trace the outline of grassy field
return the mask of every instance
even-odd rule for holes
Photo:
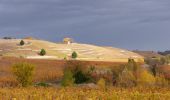
[[[169,100],[170,96],[170,89],[168,88],[145,88],[146,89],[138,87],[136,88],[131,88],[127,89],[121,88],[110,87],[106,90],[96,89],[87,88],[77,87],[57,88],[40,88],[30,87],[28,88],[6,88],[0,89],[0,96],[1,100]]]

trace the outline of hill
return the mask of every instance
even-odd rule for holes
[[[167,51],[157,52],[161,55],[165,55],[163,56],[170,55],[170,50],[165,50]]]
[[[146,58],[157,58],[164,57],[158,53],[154,51],[144,51],[134,50],[133,52],[137,53],[137,54],[141,55]]]
[[[93,61],[103,61],[122,62],[127,62],[128,58],[132,58],[136,60],[137,61],[143,61],[143,57],[138,54],[134,53],[130,51],[116,48],[108,47],[102,47],[88,44],[72,43],[55,43],[47,41],[42,40],[28,39],[22,39],[25,41],[25,45],[21,46],[20,46],[19,42],[20,44],[21,39],[0,39],[0,53],[1,57],[20,57],[30,59],[56,59],[61,60],[65,58],[69,59],[72,57],[70,57],[73,51],[77,52],[78,54],[78,60]],[[40,56],[39,53],[42,48],[46,50],[47,54],[44,56]]]

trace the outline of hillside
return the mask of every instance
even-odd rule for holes
[[[146,58],[157,58],[164,57],[158,53],[154,51],[144,51],[134,50],[133,52],[137,53],[137,54],[141,55]]]
[[[135,53],[131,52],[130,51],[116,48],[109,48],[86,44],[72,43],[67,44],[65,43],[55,43],[47,41],[41,40],[24,39],[25,43],[24,47],[19,45],[21,39],[0,39],[0,55],[3,57],[9,56],[12,57],[21,57],[29,59],[63,59],[65,58],[70,59],[70,57],[73,51],[76,51],[78,54],[78,60],[97,61],[104,61],[123,62],[127,62],[128,58],[133,58],[138,61],[143,61],[143,57]],[[48,55],[43,56],[39,56],[39,53],[42,48],[46,50],[47,54]]]

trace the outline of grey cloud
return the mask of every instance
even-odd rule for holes
[[[166,42],[170,42],[166,40],[170,34],[169,32],[170,30],[168,26],[170,26],[170,1],[168,0],[0,0],[0,33],[1,37],[8,35],[20,37],[31,35],[42,38],[48,40],[54,41],[58,41],[62,38],[67,36],[75,38],[78,42],[91,43],[99,45],[107,45],[130,49],[150,49],[157,50],[170,48],[165,45],[162,45]],[[161,39],[163,41],[157,41]]]

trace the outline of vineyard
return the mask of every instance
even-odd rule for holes
[[[170,92],[169,88],[146,88],[144,89],[139,87],[133,88],[128,89],[111,87],[111,88],[104,90],[97,89],[83,88],[76,87],[58,88],[35,88],[30,87],[30,88],[7,88],[0,89],[0,98],[3,100],[168,100],[170,97]]]
[[[11,72],[11,66],[17,62],[26,62],[31,63],[35,65],[36,65],[34,78],[34,82],[41,81],[56,81],[57,79],[61,79],[63,75],[63,70],[65,66],[66,61],[62,60],[38,60],[26,59],[10,58],[7,57],[5,58],[0,59],[0,87],[13,86],[15,86],[17,84],[16,81]],[[87,67],[88,66],[104,66],[102,67],[111,66],[115,66],[124,63],[109,62],[105,62],[89,61],[81,61],[82,64]],[[75,61],[78,62],[80,61]]]

